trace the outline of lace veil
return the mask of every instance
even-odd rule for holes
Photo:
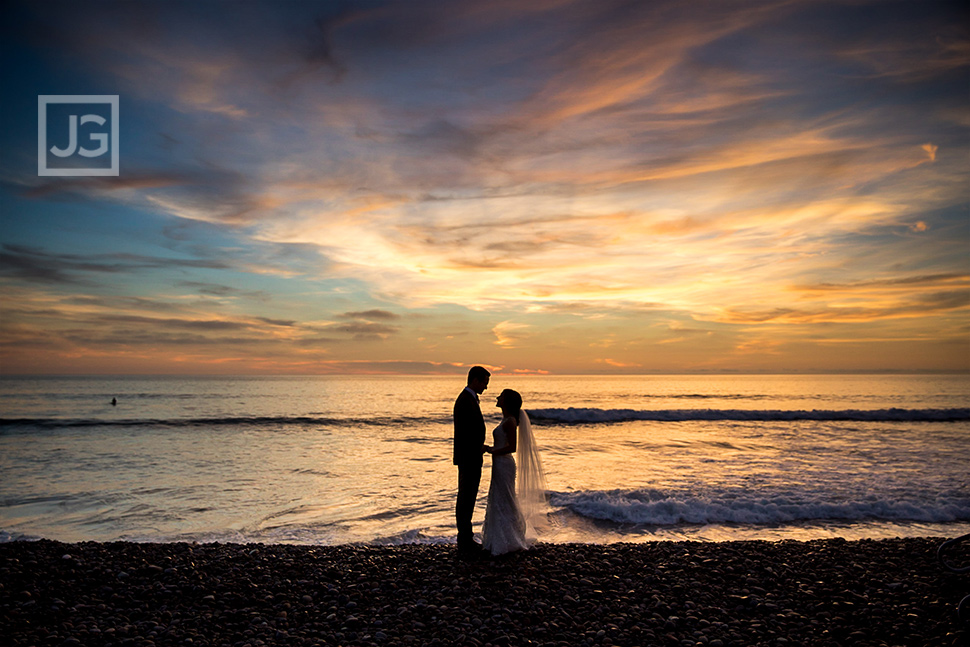
[[[547,507],[547,497],[545,476],[529,417],[525,410],[521,410],[519,416],[517,445],[518,467],[517,500],[526,522],[526,538],[536,539],[537,529],[545,526],[545,515]]]

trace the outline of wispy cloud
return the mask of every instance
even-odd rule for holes
[[[526,324],[517,323],[510,321],[504,321],[497,324],[493,327],[492,331],[495,336],[495,344],[504,348],[514,348],[520,345],[528,336],[525,331],[530,327]]]
[[[43,250],[19,245],[3,245],[0,254],[0,276],[9,276],[25,280],[46,283],[84,283],[91,274],[118,274],[139,270],[176,267],[222,269],[230,267],[227,263],[215,260],[184,259],[157,257],[125,253],[93,255],[89,254],[52,254]]]
[[[393,312],[377,309],[366,310],[368,311],[349,312],[339,315],[344,318],[367,320],[393,320],[398,319],[401,317]]]

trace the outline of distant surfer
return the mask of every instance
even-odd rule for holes
[[[112,406],[116,406],[117,405],[117,401],[116,398],[112,398],[111,403]]]

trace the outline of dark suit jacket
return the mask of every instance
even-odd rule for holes
[[[481,465],[483,461],[482,447],[485,443],[486,429],[483,417],[478,402],[468,391],[463,389],[456,400],[454,407],[454,450],[453,461],[455,465]]]

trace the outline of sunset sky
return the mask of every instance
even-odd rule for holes
[[[600,373],[970,371],[970,13],[966,1],[769,1],[456,0],[436,2],[12,2],[4,6],[0,183],[0,373],[457,373],[478,362],[503,372]],[[37,103],[39,94],[117,94],[120,98],[120,177],[37,177]]]

